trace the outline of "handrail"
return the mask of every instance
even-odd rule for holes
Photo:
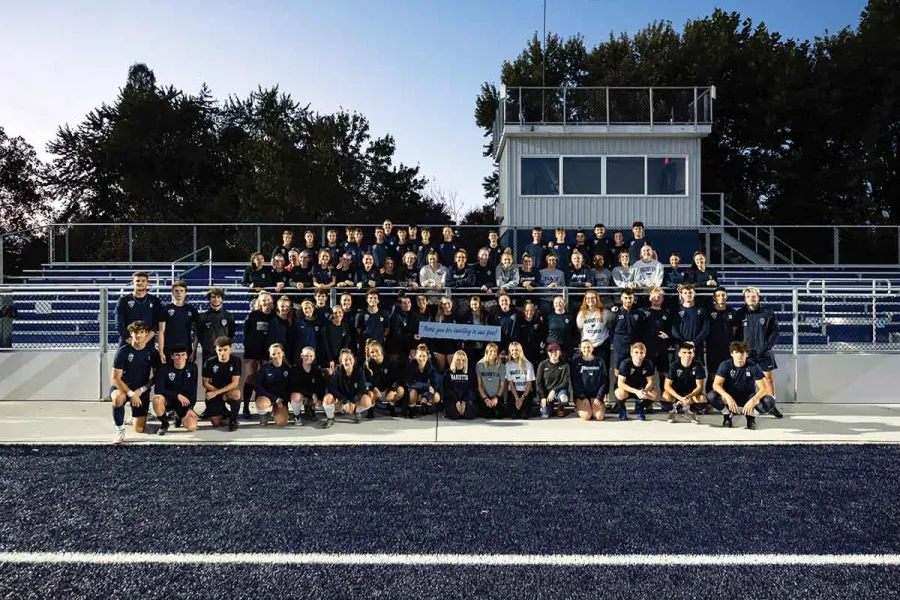
[[[208,264],[208,285],[212,286],[212,278],[213,258],[211,246],[204,246],[204,247],[196,250],[188,254],[177,259],[171,263],[171,283],[175,283],[175,265],[185,259],[191,258],[204,251],[208,251],[208,260],[195,265],[181,274],[182,277],[188,273],[196,269],[204,264]]]

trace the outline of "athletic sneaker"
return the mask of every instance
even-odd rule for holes
[[[297,426],[301,426],[302,424],[302,416],[300,415],[294,415],[294,425]]]
[[[544,406],[540,407],[540,415],[541,419],[548,419],[550,416],[550,407],[548,406]]]
[[[167,432],[170,426],[170,422],[167,420],[163,420],[165,421],[162,421],[158,429],[157,430],[157,435],[162,436],[164,436]]]
[[[174,425],[176,428],[180,428],[183,426],[181,417],[180,417],[176,415],[174,419]]]
[[[561,418],[565,416],[565,411],[562,405],[556,407],[556,416],[560,418]]]
[[[268,413],[260,413],[259,418],[259,424],[264,427],[267,426],[268,420]]]
[[[697,414],[692,411],[689,411],[685,414],[687,414],[687,418],[689,423],[695,424],[699,424],[699,419]]]
[[[133,424],[133,420],[132,416],[128,415],[126,415],[124,419],[123,425],[128,426],[134,425]]]
[[[668,413],[668,415],[667,422],[671,423],[675,423],[675,418],[676,412],[674,409]]]
[[[323,429],[327,429],[332,427],[336,421],[332,418],[326,418],[325,422],[323,424]]]
[[[723,420],[723,427],[730,428],[733,426],[732,416],[729,414],[725,414]]]
[[[630,420],[626,412],[620,412],[619,415],[619,420],[624,421]]]
[[[354,423],[356,424],[360,424],[361,422],[361,416],[359,411],[357,411],[353,413],[353,417],[352,418]]]
[[[638,412],[637,417],[638,420],[641,421],[646,421],[646,416],[644,412]]]
[[[780,419],[784,418],[784,416],[777,407],[773,407],[770,412],[770,414],[774,417],[778,419]]]
[[[366,415],[366,419],[370,420],[374,419],[375,415],[375,411],[374,407],[372,407],[367,410]]]
[[[236,431],[238,428],[238,421],[236,418],[232,418],[230,419],[229,420],[228,429],[231,433],[232,432]]]
[[[114,435],[113,444],[116,445],[120,445],[124,444],[125,440],[125,436],[124,432],[117,432],[115,436]]]
[[[749,416],[747,416],[746,419],[747,423],[746,424],[746,428],[751,430],[755,430],[756,428],[756,421],[755,417]]]

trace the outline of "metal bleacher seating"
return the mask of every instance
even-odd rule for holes
[[[900,289],[900,271],[896,268],[874,268],[863,271],[821,266],[768,269],[728,266],[720,269],[720,283],[730,290],[730,303],[737,307],[741,302],[741,290],[749,285],[762,289],[764,303],[775,312],[781,325],[780,349],[790,351],[792,344],[792,326],[795,312],[793,291],[797,288],[798,343],[805,350],[839,351],[883,347],[900,349],[900,297],[894,292]],[[14,297],[18,313],[13,332],[13,348],[97,348],[101,325],[97,317],[100,288],[108,288],[109,344],[116,344],[115,301],[130,288],[130,275],[136,268],[151,272],[151,286],[166,301],[170,282],[169,264],[135,264],[104,267],[96,265],[56,265],[25,273]],[[241,324],[248,310],[247,295],[240,288],[244,264],[214,265],[212,272],[212,285],[230,289],[224,306],[234,314],[238,324],[237,344],[242,343]],[[188,301],[202,307],[205,303],[204,295],[209,286],[209,272],[204,268],[187,272],[184,277],[189,286]]]

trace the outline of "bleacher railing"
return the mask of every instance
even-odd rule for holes
[[[882,282],[872,282],[870,287],[844,284],[814,283],[807,287],[767,287],[762,290],[764,304],[774,311],[779,321],[780,333],[777,351],[796,354],[837,353],[859,354],[880,353],[900,353],[900,300],[890,287]],[[84,286],[62,289],[55,287],[0,287],[0,305],[14,305],[18,314],[14,319],[0,317],[0,349],[10,351],[110,350],[118,343],[115,308],[118,297],[129,291],[119,286]],[[237,347],[242,345],[241,325],[249,309],[249,296],[246,288],[230,287],[226,289],[225,308],[234,314],[237,322]],[[561,288],[537,288],[532,292],[519,291],[514,297],[528,296],[545,305],[553,296],[562,295],[572,308],[583,289]],[[450,296],[458,305],[474,294],[489,298],[477,288],[445,290],[433,296]],[[349,291],[360,308],[365,291],[355,288],[332,288],[328,306],[337,304],[341,293]],[[187,301],[205,311],[205,292],[193,289],[188,292]],[[617,297],[620,290],[613,288],[593,288],[606,298]],[[400,288],[380,289],[385,298],[382,306],[387,308],[391,298]],[[742,302],[740,290],[729,295],[730,306],[739,307]],[[164,302],[169,300],[169,289],[153,289]],[[295,297],[312,297],[312,291],[292,292]],[[411,294],[423,292],[405,290]]]
[[[335,223],[78,223],[74,224],[52,224],[45,229],[48,240],[48,263],[54,265],[70,265],[79,263],[108,265],[137,263],[169,265],[175,256],[190,255],[209,245],[219,263],[247,263],[251,252],[260,251],[268,254],[281,237],[284,228],[294,229],[296,243],[302,245],[303,230],[310,229],[315,233],[317,245],[324,241],[328,229],[337,229],[340,242],[346,226],[364,227],[366,243],[374,243],[374,224]],[[900,266],[900,225],[739,225],[750,237],[735,236],[758,255],[759,263],[746,266],[777,267],[795,267],[799,264],[838,266],[854,268]],[[501,243],[512,248],[517,258],[521,253],[523,240],[528,238],[531,226],[505,227],[501,225],[452,225],[458,232],[458,243],[471,252],[486,244],[488,229],[498,229],[501,234]],[[734,227],[708,222],[695,229],[698,247],[704,249],[711,264],[726,264],[724,235],[735,235]],[[648,224],[647,235],[652,240],[654,231],[688,231],[686,227],[661,227]],[[630,239],[630,224],[607,223],[607,237],[615,230],[622,230]],[[440,231],[444,224],[420,224],[432,228],[432,241],[440,241]],[[589,240],[592,236],[592,223],[585,223],[583,228]],[[568,228],[568,242],[573,243],[575,228]],[[551,236],[545,231],[545,242]]]

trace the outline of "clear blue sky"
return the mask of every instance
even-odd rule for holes
[[[310,0],[245,2],[223,1],[93,2],[0,0],[0,125],[11,135],[22,135],[41,152],[61,123],[79,123],[92,108],[113,100],[132,63],[147,62],[160,82],[195,92],[205,81],[219,98],[275,84],[318,111],[329,112],[341,107],[362,112],[370,121],[374,134],[394,134],[400,161],[421,166],[423,174],[470,206],[482,204],[481,178],[492,170],[489,158],[481,158],[482,134],[473,122],[474,101],[483,80],[497,81],[502,60],[515,58],[535,31],[541,30],[542,0]],[[806,39],[856,23],[866,0],[719,0],[548,0],[547,29],[565,36],[582,33],[589,47],[613,32],[633,32],[655,19],[670,19],[678,29],[686,20],[707,15],[717,6],[763,22],[785,36]]]

